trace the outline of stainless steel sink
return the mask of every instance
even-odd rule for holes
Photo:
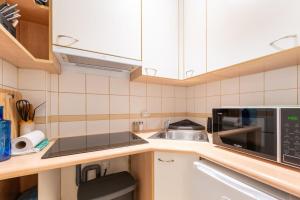
[[[208,142],[208,139],[207,134],[205,131],[201,131],[183,130],[170,130],[166,131],[162,131],[150,137],[150,139],[163,139],[178,140],[182,140],[197,141]]]

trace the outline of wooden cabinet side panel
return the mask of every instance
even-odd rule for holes
[[[0,200],[14,200],[18,197],[19,193],[20,186],[19,183],[19,178],[11,178],[13,179],[9,179],[0,181]]]
[[[154,187],[153,186],[153,172],[154,174],[153,167],[153,152],[146,152],[148,153],[144,153],[131,156],[131,172],[133,176],[134,176],[138,183],[136,191],[135,198],[137,200],[152,200],[154,199],[153,192]]]
[[[34,57],[42,59],[49,59],[49,27],[45,25],[37,24],[32,22],[24,21],[20,21],[19,30],[19,40],[20,42]]]

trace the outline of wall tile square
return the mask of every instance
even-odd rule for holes
[[[85,115],[86,113],[85,109],[86,110],[85,105],[86,103],[85,98],[85,94],[81,94],[65,93],[60,93],[59,96],[59,114],[62,115]]]
[[[147,84],[147,96],[152,97],[161,97],[162,95],[162,86],[157,84]]]
[[[175,98],[162,98],[162,112],[165,113],[174,113],[175,111]]]
[[[161,97],[147,97],[147,111],[150,113],[161,113],[161,109],[162,101]]]
[[[212,109],[215,108],[217,108],[221,106],[221,101],[220,96],[213,96],[211,97],[207,97],[206,102],[206,112],[208,113],[212,113]]]
[[[18,86],[18,68],[13,65],[9,63],[4,60],[2,60],[3,72],[3,85],[9,87],[13,88],[17,88]]]
[[[38,91],[24,90],[19,91],[22,93],[22,98],[28,100],[32,105],[34,108],[36,107],[42,103],[46,101],[46,92],[44,91]],[[38,116],[46,116],[46,104],[44,104],[37,110],[35,115]]]
[[[49,116],[51,113],[51,93],[50,91],[46,91],[46,104],[45,102],[46,110],[46,116]],[[50,122],[49,121],[48,118],[47,117],[46,123]],[[50,132],[50,127],[48,127],[46,128],[49,129]]]
[[[46,90],[46,72],[41,70],[20,69],[19,69],[19,89],[38,90]]]
[[[293,67],[284,68],[267,72],[265,74],[265,90],[269,90],[288,89],[297,88],[297,67],[295,66],[291,66]]]
[[[174,91],[174,86],[167,85],[163,85],[162,88],[162,97],[173,97],[175,96]]]
[[[175,101],[175,112],[178,113],[183,112],[187,112],[187,103],[185,98],[176,98]]]
[[[259,74],[254,74],[245,76],[241,76],[240,79],[240,93],[247,93],[251,92],[264,91],[264,73],[257,73]]]
[[[58,112],[59,103],[58,102],[58,93],[56,92],[51,92],[50,97],[51,101],[50,99],[51,103],[50,101],[50,115],[56,115],[60,114]],[[48,101],[47,103],[49,103]]]
[[[118,120],[110,120],[110,133],[114,133],[118,132],[129,131],[130,129],[129,124],[129,120],[127,119],[122,119]]]
[[[130,82],[130,95],[135,96],[140,96],[145,97],[146,95],[146,88],[147,88],[145,83],[134,82]]]
[[[82,136],[86,135],[86,121],[78,121],[74,122],[60,122],[59,125],[59,131],[60,137],[67,137],[78,136]]]
[[[109,120],[98,120],[96,121],[87,121],[87,135],[91,135],[100,134],[109,133]]]
[[[86,91],[87,93],[98,94],[109,94],[109,77],[105,76],[96,75],[92,74],[86,74]]]
[[[233,78],[231,79],[226,79],[221,81],[221,94],[223,95],[234,94],[238,94],[239,92],[239,78]]]
[[[240,105],[243,106],[259,106],[264,105],[264,92],[257,92],[253,93],[245,93],[240,95]]]
[[[59,136],[59,123],[57,122],[53,123],[50,123],[50,138],[48,139],[52,139],[60,137]]]
[[[46,78],[46,90],[50,92],[51,90],[51,74],[49,72],[45,72]]]
[[[225,95],[221,96],[221,106],[238,106],[239,104],[239,95]]]
[[[119,95],[129,95],[129,79],[125,78],[127,79],[121,78],[117,78],[111,77],[110,80],[110,94]]]
[[[205,97],[203,98],[196,98],[195,101],[195,112],[198,113],[206,113],[206,99]]]
[[[196,85],[195,88],[195,97],[199,98],[200,97],[206,97],[206,94],[207,84],[199,84],[201,85]]]
[[[195,111],[195,99],[194,98],[191,98],[187,99],[187,112],[192,113],[196,112]]]
[[[110,113],[113,114],[128,114],[129,112],[129,96],[124,96],[110,95]]]
[[[297,89],[291,89],[287,90],[283,90],[267,91],[265,93],[265,105],[296,105],[297,103]]]
[[[192,87],[188,87],[187,90],[187,98],[194,98],[195,96],[195,88],[193,85]]]
[[[130,96],[130,113],[135,114],[141,114],[141,113],[146,111],[147,109],[147,101],[146,97],[132,96]]]
[[[64,71],[63,73],[59,75],[59,91],[62,92],[83,93],[85,93],[85,74],[83,73],[78,72]]]
[[[207,91],[207,96],[216,96],[221,94],[221,88],[220,81],[214,81],[216,82],[207,83],[207,88],[206,93]]]
[[[150,130],[154,129],[158,129],[162,128],[162,123],[161,118],[151,118],[147,119],[147,129],[151,129]]]
[[[87,94],[87,113],[88,115],[95,114],[109,114],[109,95],[101,95],[91,94]]]
[[[174,89],[174,93],[176,98],[186,98],[187,94],[187,88],[185,87],[175,87]]]
[[[59,82],[58,84],[58,75],[56,74],[51,74],[50,77],[50,90],[54,92],[58,92],[59,88],[58,87]]]

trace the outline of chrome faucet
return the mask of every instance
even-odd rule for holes
[[[165,121],[164,124],[164,131],[167,132],[169,128],[169,126],[171,122],[171,120],[169,119]]]

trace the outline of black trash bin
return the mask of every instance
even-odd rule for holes
[[[82,183],[79,185],[77,194],[78,200],[134,200],[134,191],[136,187],[136,182],[130,173],[123,171],[125,172],[121,172],[100,177],[93,180]]]

